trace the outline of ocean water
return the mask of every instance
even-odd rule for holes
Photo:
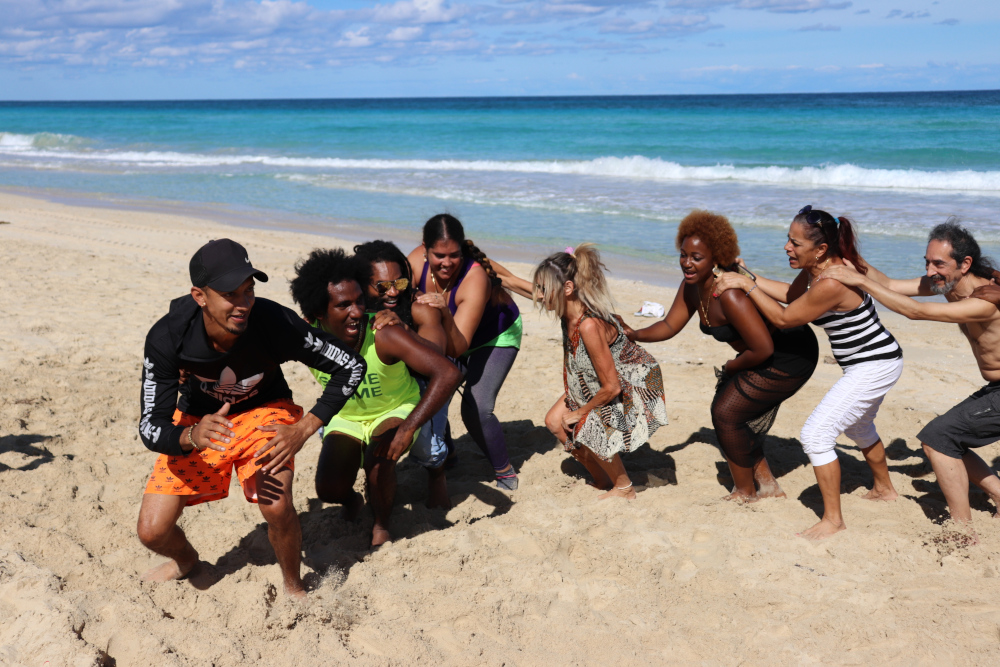
[[[263,224],[335,232],[345,221],[364,234],[413,238],[426,218],[444,210],[459,216],[471,237],[489,252],[491,245],[517,246],[534,259],[585,239],[599,243],[624,267],[676,267],[676,223],[694,207],[726,214],[736,227],[747,263],[766,274],[790,275],[781,249],[789,220],[806,203],[852,219],[860,229],[864,255],[874,264],[902,276],[922,272],[925,237],[932,226],[954,215],[975,232],[987,252],[1000,252],[1000,91],[935,93],[792,95],[72,103],[0,103],[0,186],[58,194],[91,193],[104,199],[205,205],[252,214]]]

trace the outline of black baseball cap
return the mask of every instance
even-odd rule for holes
[[[196,252],[190,261],[189,268],[192,285],[200,288],[209,287],[218,292],[230,292],[235,290],[248,278],[253,277],[262,282],[268,282],[268,276],[260,270],[254,269],[250,262],[248,254],[243,246],[229,239],[216,239],[207,243]]]

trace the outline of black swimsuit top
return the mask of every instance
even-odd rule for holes
[[[701,321],[700,326],[702,333],[709,335],[721,342],[730,343],[742,340],[740,333],[732,324],[710,327]]]

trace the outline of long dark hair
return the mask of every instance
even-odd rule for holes
[[[960,225],[957,218],[951,217],[945,222],[934,227],[928,236],[928,242],[936,240],[949,243],[952,247],[951,256],[960,267],[966,257],[971,257],[972,263],[969,272],[978,277],[985,278],[992,278],[996,263],[989,257],[983,256],[979,245],[970,232]]]
[[[463,226],[459,220],[450,214],[444,213],[433,216],[423,226],[423,245],[428,250],[440,240],[452,240],[459,244],[463,257],[479,264],[486,272],[491,284],[491,302],[495,303],[501,300],[510,300],[510,296],[502,286],[502,282],[485,253],[476,246],[471,239],[466,239]]]
[[[860,254],[858,239],[850,220],[845,217],[835,217],[825,211],[813,209],[811,205],[807,205],[799,211],[792,222],[799,223],[803,227],[805,235],[814,245],[827,244],[828,248],[827,252],[830,257],[837,257],[850,261],[860,273],[866,274],[868,269]]]
[[[374,240],[354,246],[354,259],[356,266],[356,276],[366,295],[366,310],[373,312],[379,309],[379,302],[378,297],[369,297],[367,291],[372,279],[373,265],[377,263],[395,263],[399,266],[401,275],[409,280],[409,286],[400,295],[395,311],[402,321],[412,327],[413,323],[411,311],[416,292],[410,265],[406,257],[393,242],[384,240]]]

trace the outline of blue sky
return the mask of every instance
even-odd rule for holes
[[[893,0],[387,0],[382,2],[313,0],[0,0],[0,100],[562,95],[1000,89],[1000,1],[953,0],[906,2]]]

